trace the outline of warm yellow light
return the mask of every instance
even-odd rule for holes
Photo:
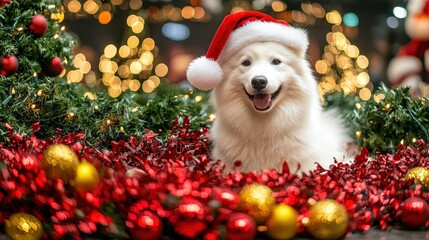
[[[84,79],[87,86],[91,88],[96,86],[97,82],[96,76],[94,72],[90,71],[87,75],[85,75]]]
[[[130,36],[127,41],[127,45],[131,48],[135,48],[139,45],[139,41],[138,37],[133,35],[134,36]]]
[[[131,51],[130,47],[129,47],[125,45],[124,45],[122,46],[121,46],[119,50],[119,54],[121,58],[126,58],[130,56]]]
[[[81,4],[80,2],[76,0],[73,0],[68,3],[67,8],[68,8],[70,12],[75,13],[79,12],[81,8]]]
[[[148,80],[151,80],[149,81],[153,82],[154,86],[154,88],[158,87],[160,83],[160,78],[156,76],[153,75],[149,77]]]
[[[329,12],[326,14],[326,18],[329,23],[337,25],[340,25],[342,21],[342,18],[338,11],[334,10],[334,11]]]
[[[194,9],[195,11],[194,18],[199,20],[200,19],[204,18],[205,14],[205,10],[201,7],[195,7]]]
[[[148,51],[144,51],[146,52],[143,52],[140,58],[141,63],[144,65],[148,65],[152,64],[153,60],[153,54],[150,52]]]
[[[85,61],[82,65],[80,69],[80,70],[83,74],[87,74],[91,69],[91,64],[89,62]]]
[[[112,65],[113,67],[112,61],[111,61],[108,59],[104,59],[100,61],[99,66],[100,71],[104,73],[111,72],[112,72]]]
[[[83,7],[86,12],[90,14],[94,14],[98,12],[99,8],[99,7],[96,2],[93,1],[93,0],[89,0],[85,2]]]
[[[152,81],[148,80],[147,80],[143,82],[142,86],[142,90],[146,93],[151,93],[154,89],[154,83]]]
[[[129,87],[131,91],[135,91],[134,92],[139,90],[140,86],[140,81],[134,79],[129,82]]]
[[[167,75],[168,71],[168,66],[163,63],[159,64],[155,67],[155,74],[159,77],[163,77]]]
[[[96,100],[97,98],[95,94],[91,92],[85,92],[84,97],[87,97],[92,100]],[[96,104],[96,106],[94,106],[94,110],[97,111],[99,110],[99,108]]]
[[[138,17],[136,15],[132,14],[133,15],[129,15],[127,18],[127,25],[130,27],[132,27],[134,23],[138,22]]]
[[[141,9],[141,8],[143,4],[142,0],[131,0],[129,4],[130,8],[133,10],[137,10]]]
[[[370,99],[371,97],[371,91],[367,88],[362,88],[359,92],[359,97],[364,101],[366,101]]]
[[[345,51],[348,56],[352,58],[357,58],[359,55],[359,50],[357,46],[353,45],[349,45],[349,46],[345,48]]]
[[[369,82],[370,81],[370,77],[369,77],[368,73],[364,72],[359,73],[356,77],[356,80],[358,87],[362,87],[366,86]]]
[[[133,61],[130,65],[130,69],[131,73],[135,74],[139,74],[142,70],[142,66],[140,62],[138,61]]]
[[[103,11],[98,15],[98,19],[101,24],[107,24],[111,21],[112,17],[111,13],[107,11]]]
[[[374,95],[374,100],[378,103],[385,98],[385,95],[383,93],[379,93]]]
[[[130,71],[129,67],[127,66],[129,65],[122,65],[121,66],[120,65],[118,69],[118,73],[122,78],[126,78],[129,77]]]
[[[116,45],[115,47],[113,44],[111,44],[107,45],[104,49],[104,55],[108,58],[112,58],[116,55],[117,51]]]
[[[181,14],[182,12],[182,17],[186,19],[190,19],[194,17],[195,13],[195,9],[191,6],[187,6],[183,8]]]
[[[361,137],[361,131],[356,131],[356,133],[355,133],[357,137]]]
[[[51,15],[51,19],[57,20],[59,24],[60,23],[63,22],[64,18],[64,12],[60,12],[56,13],[52,13]]]
[[[120,86],[121,84],[121,79],[119,77],[115,76],[112,78],[111,79],[110,86]]]
[[[120,87],[116,86],[113,86],[108,88],[108,92],[109,96],[114,97],[112,98],[117,98],[121,93],[122,91]]]
[[[139,22],[137,22],[131,27],[133,32],[137,34],[142,32],[144,28],[144,23],[137,21]]]
[[[200,102],[203,98],[202,96],[196,96],[195,99],[196,102]]]
[[[148,38],[144,39],[142,44],[142,48],[147,51],[150,51],[155,47],[155,43],[153,39],[151,38]]]
[[[327,65],[326,61],[322,60],[318,60],[315,65],[315,67],[316,71],[320,74],[325,74],[327,72],[328,68],[328,63]]]
[[[358,55],[356,62],[358,66],[359,67],[363,69],[366,69],[368,67],[369,63],[369,62],[368,58],[362,55],[360,55],[359,57]]]
[[[325,11],[323,7],[318,3],[313,3],[313,7],[312,11],[313,15],[317,18],[321,18],[325,17]]]
[[[277,12],[281,12],[285,10],[286,8],[286,4],[278,0],[273,1],[271,4],[271,8],[272,6],[273,11]]]

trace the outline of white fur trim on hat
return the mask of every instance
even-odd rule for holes
[[[394,84],[400,79],[404,77],[404,75],[414,72],[418,72],[422,71],[422,65],[419,59],[415,57],[411,56],[401,56],[393,59],[392,60],[389,65],[387,71],[387,75],[390,82]]]
[[[248,23],[232,32],[227,41],[219,57],[218,61],[222,63],[225,61],[237,51],[243,47],[251,43],[268,41],[269,42],[277,42],[297,50],[300,57],[304,57],[306,51],[309,43],[307,32],[301,29],[273,22],[258,21],[254,21]]]
[[[408,8],[409,13],[418,14],[422,12],[425,4],[426,2],[426,0],[409,0],[407,6],[407,10]]]
[[[201,90],[209,90],[214,88],[219,85],[222,80],[223,76],[223,72],[219,64],[215,61],[211,59],[207,59],[204,55],[192,61],[189,66],[186,73],[188,80],[192,86]]]

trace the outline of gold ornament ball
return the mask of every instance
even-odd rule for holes
[[[296,210],[292,207],[288,205],[284,204],[279,204],[273,209],[272,214],[267,223],[267,232],[270,237],[274,239],[291,239],[295,236],[297,229],[297,222],[298,214]]]
[[[88,162],[84,159],[82,159],[82,162],[78,165],[76,173],[75,182],[75,186],[78,190],[87,191],[91,190],[93,188],[98,184],[99,180],[99,175],[97,170],[92,164]]]
[[[69,147],[63,144],[54,144],[44,151],[44,158],[42,162],[42,166],[47,176],[52,179],[56,179],[59,178],[67,182],[74,179],[76,174],[77,167],[79,163],[78,157],[76,155]]]
[[[252,184],[246,186],[240,191],[238,196],[239,200],[239,208],[250,215],[257,223],[262,223],[270,217],[272,210],[275,205],[275,199],[272,190],[268,187],[264,185],[260,184]]]
[[[36,240],[41,239],[43,232],[43,228],[41,222],[37,218],[32,215],[24,213],[15,213],[8,218],[5,222],[6,233],[9,238],[13,240]]]
[[[405,177],[405,181],[410,181],[408,180],[414,179],[414,182],[420,184],[421,184],[426,187],[429,187],[429,170],[422,167],[416,167],[411,169],[406,173]]]
[[[318,239],[327,240],[332,240],[337,239],[343,236],[346,232],[349,220],[348,218],[348,214],[345,208],[342,204],[338,203],[335,200],[327,199],[318,202],[310,209],[310,213],[308,217],[308,224],[307,229],[310,234],[314,237]]]

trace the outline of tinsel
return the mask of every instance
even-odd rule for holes
[[[290,172],[285,163],[280,171],[268,169],[260,173],[252,172],[244,173],[237,169],[225,174],[221,161],[213,162],[209,157],[208,129],[190,130],[190,121],[186,117],[182,123],[176,121],[173,125],[172,134],[166,142],[160,142],[154,133],[149,131],[140,139],[135,138],[113,142],[111,149],[100,149],[86,145],[84,135],[80,133],[65,135],[58,134],[54,139],[42,140],[34,136],[27,138],[14,134],[9,135],[9,143],[0,145],[1,172],[0,177],[0,225],[14,213],[23,212],[32,214],[44,224],[44,238],[61,239],[67,238],[78,239],[82,237],[128,239],[131,235],[150,234],[155,237],[162,229],[162,236],[172,239],[181,239],[185,236],[203,239],[221,239],[226,237],[227,222],[231,215],[238,212],[236,200],[226,201],[219,198],[219,192],[226,192],[230,195],[237,194],[245,186],[254,182],[271,187],[277,203],[285,203],[298,211],[298,235],[305,235],[305,227],[300,221],[308,216],[312,203],[329,198],[344,205],[350,217],[348,232],[365,231],[376,226],[384,230],[390,227],[402,225],[400,220],[402,203],[411,196],[429,200],[428,192],[419,184],[403,180],[407,171],[415,167],[428,167],[428,145],[419,139],[417,149],[399,145],[396,154],[377,154],[373,159],[368,156],[368,151],[364,148],[352,165],[338,163],[325,170],[320,167],[307,175],[299,176]],[[45,149],[56,142],[68,145],[80,159],[85,158],[101,172],[99,185],[87,192],[80,191],[59,179],[48,179],[40,164]],[[163,226],[157,225],[139,230],[137,220],[150,218]],[[265,232],[258,232],[256,238],[267,239]],[[192,211],[184,211],[182,206],[193,205]],[[153,228],[156,232],[147,232]]]

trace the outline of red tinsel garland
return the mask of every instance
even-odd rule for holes
[[[63,239],[66,235],[78,240],[87,235],[98,237],[137,238],[143,234],[150,239],[156,239],[162,235],[175,239],[200,237],[204,239],[221,239],[225,237],[225,225],[230,215],[238,212],[236,194],[244,185],[252,183],[264,184],[273,190],[277,202],[287,204],[298,210],[300,220],[309,214],[310,202],[331,198],[344,205],[350,215],[349,231],[365,231],[376,225],[382,229],[401,224],[401,206],[408,197],[418,197],[429,200],[428,192],[419,184],[403,180],[407,171],[415,167],[428,167],[428,152],[426,143],[420,140],[417,150],[400,145],[396,154],[379,154],[371,160],[365,148],[352,165],[340,163],[327,170],[320,167],[308,175],[300,176],[290,173],[285,163],[282,170],[266,170],[259,174],[255,172],[243,173],[238,170],[224,174],[222,163],[210,161],[209,154],[208,130],[189,131],[189,122],[186,118],[183,124],[175,122],[172,136],[164,144],[156,139],[156,134],[149,132],[139,140],[135,138],[112,143],[112,150],[98,149],[85,145],[83,133],[59,136],[51,140],[41,140],[33,136],[26,138],[11,134],[9,143],[0,145],[0,160],[5,161],[0,167],[0,225],[13,213],[25,212],[36,216],[44,225],[44,238]],[[80,192],[60,179],[52,180],[47,178],[40,164],[45,149],[53,143],[65,143],[81,158],[88,159],[102,174],[98,186],[89,192]],[[143,224],[149,220],[158,224],[156,228]],[[298,229],[298,234],[305,234],[305,228],[302,224]],[[193,211],[181,211],[191,204]]]

